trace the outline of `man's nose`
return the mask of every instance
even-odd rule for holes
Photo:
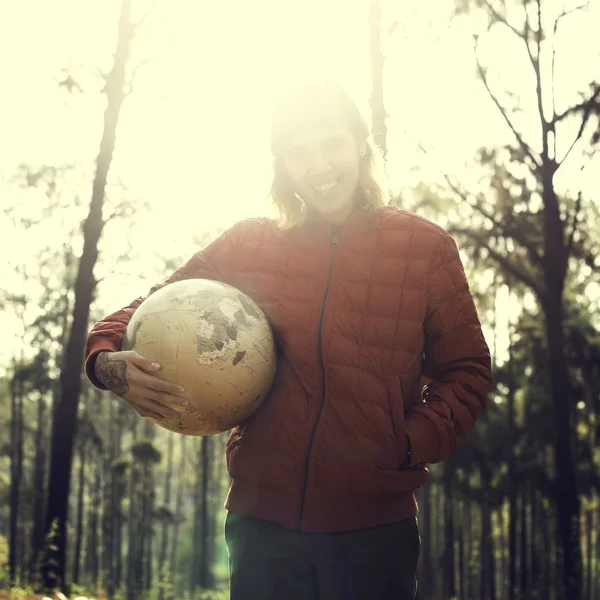
[[[328,174],[332,169],[332,165],[329,159],[323,152],[319,150],[312,153],[311,158],[308,165],[308,174],[312,176],[320,176]]]

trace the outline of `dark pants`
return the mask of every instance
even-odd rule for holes
[[[286,529],[271,523],[228,513],[225,526],[225,536],[229,554],[230,582],[230,600],[413,600],[417,590],[416,574],[420,548],[420,538],[416,517],[380,527],[341,533],[325,534],[304,533]]]

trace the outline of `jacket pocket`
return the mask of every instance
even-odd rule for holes
[[[396,437],[404,428],[404,398],[402,382],[400,378],[394,375],[395,376],[387,376],[387,394],[388,408],[393,432]]]

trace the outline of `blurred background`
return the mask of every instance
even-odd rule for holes
[[[142,295],[232,223],[247,216],[274,214],[270,201],[269,107],[271,89],[281,76],[310,71],[336,75],[362,106],[385,156],[395,204],[438,222],[456,237],[493,356],[496,382],[487,407],[475,429],[448,462],[430,466],[430,480],[418,493],[422,542],[419,600],[600,600],[600,257],[600,0],[106,0],[0,1],[0,434],[0,597],[31,598],[58,590],[72,598],[217,600],[227,598],[227,557],[222,533],[228,477],[224,460],[224,435],[200,439],[175,435],[142,419],[122,400],[94,389],[81,377],[86,333],[94,322]]]

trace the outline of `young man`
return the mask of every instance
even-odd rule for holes
[[[279,99],[273,116],[272,149],[275,161],[272,195],[281,216],[280,220],[252,219],[238,223],[179,269],[165,284],[187,278],[214,278],[238,287],[258,302],[271,323],[278,345],[278,375],[267,399],[249,420],[232,430],[227,446],[227,464],[233,480],[225,505],[228,511],[225,533],[230,555],[231,600],[408,600],[414,598],[420,543],[414,492],[428,477],[426,464],[446,460],[474,426],[491,386],[490,358],[456,245],[441,227],[406,211],[390,206],[377,174],[378,156],[366,125],[348,94],[334,83],[317,80],[297,86]],[[128,321],[143,299],[139,299],[95,325],[89,336],[86,371],[94,385],[114,392],[132,404],[141,415],[177,416],[181,400],[176,386],[160,381],[150,358],[119,350]]]

